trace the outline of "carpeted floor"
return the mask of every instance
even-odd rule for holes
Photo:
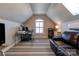
[[[21,42],[16,45],[10,49],[4,54],[7,56],[54,56],[55,55],[53,51],[51,50],[49,42],[49,39],[34,39],[33,41],[27,42]]]

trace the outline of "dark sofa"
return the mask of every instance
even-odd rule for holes
[[[70,54],[64,51],[66,50],[64,48],[59,46],[56,42],[57,41],[61,41],[67,44],[68,45],[70,45],[68,47],[77,49],[78,51],[79,47],[78,42],[77,33],[75,32],[69,32],[67,31],[63,33],[62,36],[58,37],[53,37],[50,41],[50,45],[52,49],[55,53],[57,56],[69,56]]]

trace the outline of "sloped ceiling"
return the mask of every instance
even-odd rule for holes
[[[31,5],[33,13],[34,14],[38,15],[37,14],[39,15],[40,14],[46,14],[46,12],[47,12],[50,5],[50,3],[32,3]]]
[[[56,19],[59,19],[63,22],[67,22],[73,20],[79,19],[79,15],[74,16],[66,9],[62,3],[0,3],[0,18],[3,19],[17,22],[22,23],[32,16],[34,14],[39,15],[43,15],[41,14],[46,15],[49,17],[54,21],[56,21]]]
[[[49,17],[55,21],[57,21],[54,19],[58,18],[62,21],[66,21],[71,19],[70,18],[74,17],[73,16],[61,3],[56,4],[58,3],[53,3],[55,4],[51,4],[51,6],[50,6],[48,11],[47,14]]]
[[[0,3],[0,18],[3,19],[17,22],[21,23],[25,21],[31,16],[32,16],[32,12],[31,8],[29,4],[19,3],[15,4],[17,3]]]
[[[52,3],[49,8],[47,14],[48,18],[49,17],[54,21],[56,21],[56,18],[59,18],[62,22],[66,22],[74,20],[79,19],[79,16],[78,18],[79,15],[73,16],[64,6],[62,3]]]

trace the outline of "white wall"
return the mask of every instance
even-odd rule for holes
[[[13,22],[6,20],[4,20],[0,19],[0,23],[4,23],[5,25],[5,45],[7,46],[13,44],[15,41],[14,36],[17,30],[20,25],[19,23]]]
[[[79,28],[79,20],[73,20],[73,21],[62,23],[62,31],[74,31],[69,29],[70,28]]]

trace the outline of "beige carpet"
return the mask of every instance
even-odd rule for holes
[[[55,55],[53,51],[52,51],[50,47],[49,40],[47,39],[34,39],[33,41],[27,42],[21,42],[16,45],[10,49],[4,54],[7,56],[54,56]]]

